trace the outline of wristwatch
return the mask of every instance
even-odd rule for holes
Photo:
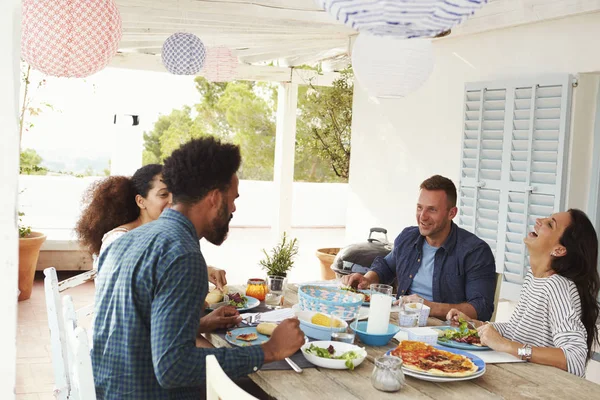
[[[518,349],[518,354],[521,358],[521,360],[530,361],[532,356],[532,349],[531,345],[527,344],[526,343],[523,347]]]

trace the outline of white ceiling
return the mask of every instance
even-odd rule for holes
[[[225,46],[233,50],[242,65],[238,78],[251,79],[257,74],[264,79],[269,77],[269,70],[263,66],[273,61],[279,68],[271,69],[278,77],[272,76],[273,80],[288,80],[290,75],[288,67],[321,62],[326,70],[340,70],[349,64],[348,51],[350,39],[356,32],[340,23],[318,7],[314,0],[116,0],[123,22],[123,35],[118,55],[113,62],[114,66],[139,69],[164,70],[160,62],[161,47],[165,39],[173,33],[180,31],[193,33],[200,37],[207,46]],[[600,0],[490,0],[486,5],[462,25],[454,29],[450,37],[476,33],[596,11],[600,11]]]

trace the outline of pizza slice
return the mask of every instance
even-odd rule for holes
[[[258,335],[255,333],[248,333],[246,334],[241,334],[236,337],[237,340],[240,340],[250,342],[258,339]]]

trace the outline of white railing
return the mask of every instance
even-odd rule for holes
[[[40,231],[62,232],[71,232],[80,214],[82,195],[92,182],[103,178],[93,177],[78,178],[67,176],[45,176],[21,175],[19,181],[20,190],[25,190],[19,195],[20,210],[24,212],[23,222]],[[293,189],[293,202],[292,225],[296,227],[344,227],[346,223],[347,196],[348,190],[347,184],[325,183],[313,183],[295,182]],[[237,210],[231,223],[231,227],[269,227],[273,218],[274,201],[273,182],[241,180],[239,189],[240,197],[236,202]],[[53,239],[51,233],[49,239]]]

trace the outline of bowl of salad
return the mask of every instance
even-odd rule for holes
[[[355,345],[341,342],[325,341],[315,341],[306,343],[301,348],[302,354],[311,363],[320,367],[332,369],[348,369],[352,370],[363,362],[367,355],[367,353],[365,349]]]

